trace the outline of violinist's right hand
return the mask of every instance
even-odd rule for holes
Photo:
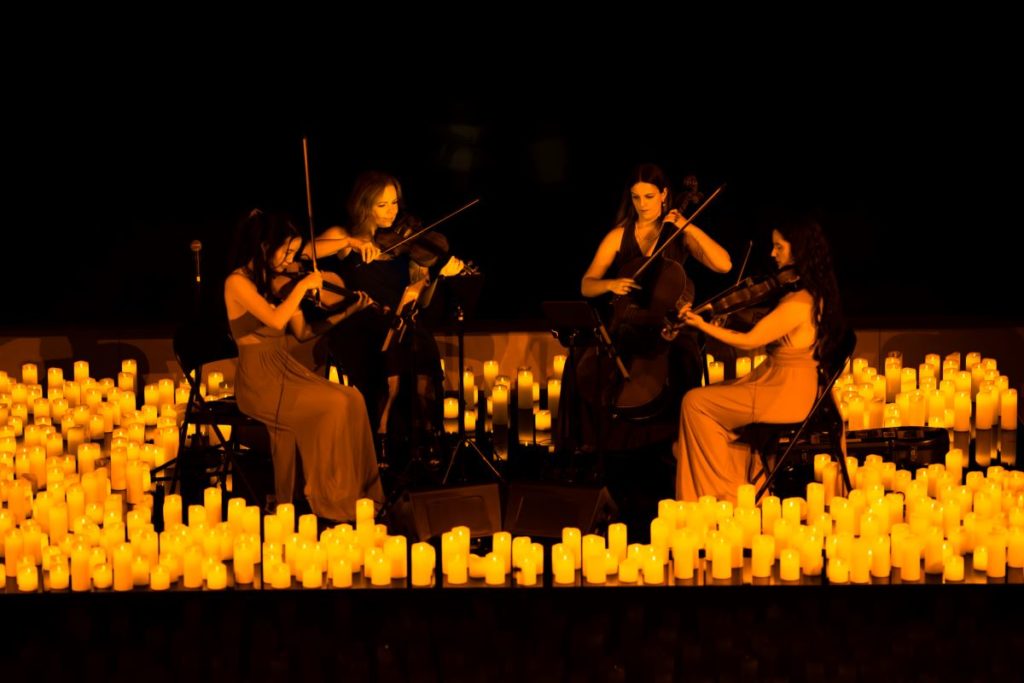
[[[349,247],[360,254],[363,262],[371,262],[375,260],[380,256],[381,252],[380,248],[371,240],[367,240],[356,237],[349,237]]]
[[[607,291],[613,294],[620,295],[624,295],[630,293],[631,291],[641,289],[641,288],[632,278],[619,278],[617,279],[611,279],[606,281],[607,287]]]
[[[323,277],[321,272],[317,270],[314,270],[307,275],[302,279],[300,284],[304,289],[304,291],[320,290],[323,286]]]

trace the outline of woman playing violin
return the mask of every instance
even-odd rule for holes
[[[735,501],[739,485],[747,483],[751,454],[749,447],[735,441],[735,430],[753,422],[785,423],[803,420],[812,406],[817,392],[817,368],[820,359],[832,359],[843,327],[839,296],[828,246],[818,223],[806,216],[779,222],[772,233],[772,256],[779,268],[793,267],[799,276],[798,290],[786,292],[772,310],[748,332],[737,332],[708,323],[687,304],[680,308],[679,316],[683,323],[727,344],[749,351],[769,344],[769,358],[747,376],[730,382],[694,389],[684,396],[681,412],[676,495],[678,499],[694,501],[704,494]]]
[[[397,311],[409,285],[416,283],[426,284],[430,267],[447,258],[424,249],[423,241],[385,254],[382,250],[395,244],[405,235],[399,232],[408,225],[406,216],[399,216],[402,206],[402,187],[397,179],[385,173],[370,170],[358,177],[348,200],[349,228],[331,227],[317,239],[317,255],[337,255],[323,260],[323,267],[339,274],[349,287],[365,291],[382,305]],[[440,417],[440,382],[442,378],[438,348],[432,334],[421,326],[413,325],[400,344],[390,344],[386,355],[380,353],[392,321],[369,310],[351,318],[329,335],[331,354],[340,362],[351,381],[367,398],[378,434],[386,434],[403,376],[415,377],[415,412],[424,431],[432,432]]]
[[[354,389],[328,382],[307,369],[288,353],[288,334],[300,340],[308,339],[367,307],[372,301],[360,292],[355,302],[314,325],[307,321],[299,305],[306,294],[323,286],[323,277],[316,271],[299,279],[283,299],[272,292],[272,280],[291,264],[301,243],[298,231],[285,216],[254,210],[240,223],[233,249],[233,270],[224,283],[224,297],[231,330],[239,351],[236,379],[236,397],[241,411],[267,425],[270,434],[277,503],[291,502],[295,479],[295,451],[298,446],[306,482],[305,493],[314,514],[332,520],[354,520],[356,499],[368,496],[382,504],[383,496],[364,398]]]
[[[630,276],[636,264],[652,254],[677,228],[685,225],[684,232],[670,243],[659,258],[674,262],[681,272],[681,290],[673,295],[672,301],[679,297],[692,301],[694,293],[693,284],[686,276],[682,265],[690,255],[714,272],[726,273],[732,268],[729,253],[695,224],[687,224],[681,213],[674,208],[668,181],[664,172],[655,164],[641,164],[633,170],[626,185],[614,228],[604,237],[582,279],[581,290],[584,297],[593,298],[608,294],[623,296],[640,292],[642,285]],[[669,353],[669,373],[678,380],[663,412],[665,430],[658,430],[648,423],[640,430],[625,428],[621,439],[610,433],[610,448],[634,446],[674,437],[675,417],[682,393],[688,388],[699,385],[702,372],[700,347],[695,334],[677,336]],[[628,354],[630,345],[649,345],[656,342],[660,331],[660,315],[648,320],[636,320],[620,330],[616,342],[620,354]],[[584,433],[582,437],[585,444],[597,436]],[[583,424],[583,432],[594,431]]]

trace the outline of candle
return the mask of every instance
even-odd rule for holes
[[[485,566],[484,573],[485,583],[492,586],[505,584],[506,574],[506,567],[504,559],[494,552],[490,552],[485,558]]]
[[[496,426],[505,426],[509,424],[508,402],[509,398],[508,387],[501,385],[496,385],[493,390],[492,397],[493,423]]]
[[[1018,405],[1016,389],[1009,389],[1001,393],[1000,418],[1000,425],[1003,430],[1016,430],[1018,422],[1017,407]]]
[[[494,384],[499,371],[499,364],[494,360],[488,360],[484,362],[483,371],[485,387],[487,389],[493,389]]]
[[[946,558],[943,575],[944,582],[960,582],[964,580],[964,558],[959,555],[952,555]]]
[[[519,368],[517,375],[517,392],[518,408],[522,410],[531,409],[533,405],[533,378],[532,371],[528,368]]]
[[[953,429],[957,432],[969,432],[972,405],[971,400],[970,393],[959,389],[954,396],[954,418]]]
[[[561,384],[561,379],[550,379],[547,386],[548,388],[547,394],[548,406],[552,418],[557,418],[560,400]]]
[[[25,385],[31,385],[38,384],[38,369],[36,365],[32,363],[24,363],[21,367],[21,382]]]
[[[414,587],[425,587],[432,585],[435,560],[435,552],[433,547],[429,543],[419,542],[412,545],[412,569],[411,582]]]
[[[780,558],[780,580],[793,582],[800,580],[800,556],[798,552],[792,549],[786,549],[781,551]]]
[[[548,410],[540,410],[535,413],[535,427],[538,432],[545,432],[550,431],[552,424],[552,413]]]
[[[448,557],[445,571],[449,585],[461,585],[466,583],[468,579],[468,556],[460,552],[455,552]]]
[[[463,394],[467,409],[474,409],[477,405],[477,390],[475,384],[475,376],[472,370],[467,369],[463,374],[463,384],[464,394]]]
[[[454,419],[458,417],[458,398],[445,398],[444,403],[443,414],[445,419]]]
[[[743,356],[737,357],[736,361],[735,376],[738,378],[744,377],[751,372],[752,360],[750,357]]]
[[[708,369],[709,384],[721,382],[724,380],[724,362],[718,361],[714,361],[709,364]]]

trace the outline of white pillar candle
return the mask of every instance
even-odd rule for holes
[[[548,409],[550,412],[552,418],[557,418],[560,400],[561,380],[559,379],[549,379],[547,386],[547,393]]]
[[[496,360],[488,360],[484,362],[483,370],[485,389],[492,390],[499,371],[499,366]]]
[[[736,377],[740,378],[745,376],[751,372],[752,358],[744,356],[742,357],[737,357],[736,362]]]
[[[517,373],[517,390],[518,408],[521,410],[531,409],[533,405],[533,376],[532,371],[528,368],[520,368]]]
[[[493,424],[496,426],[505,426],[509,424],[508,401],[509,400],[508,387],[501,385],[495,385],[492,394]]]
[[[535,413],[535,427],[538,432],[543,432],[550,431],[552,422],[552,413],[548,410],[540,410]]]
[[[708,369],[708,378],[709,384],[713,384],[721,382],[724,380],[724,362],[718,361],[714,361],[709,364]]]
[[[552,363],[553,377],[559,379],[563,376],[565,364],[566,364],[567,356],[563,354],[557,354],[553,356]]]
[[[780,557],[780,576],[781,580],[790,582],[799,581],[800,577],[800,555],[796,550],[790,549],[781,550]]]
[[[996,409],[996,395],[991,391],[980,390],[976,396],[975,411],[975,425],[976,429],[983,430],[991,429],[994,425]]]
[[[1018,418],[1017,412],[1018,408],[1017,393],[1017,389],[1009,389],[1001,394],[1000,421],[1000,425],[1003,430],[1017,430]]]
[[[775,538],[769,535],[759,534],[752,539],[752,576],[759,578],[767,578],[771,576],[775,557]]]
[[[957,432],[969,432],[972,405],[969,391],[958,390],[955,395],[954,400],[954,418],[953,429]]]
[[[445,398],[444,400],[443,415],[445,419],[454,419],[458,417],[458,398]]]
[[[38,384],[38,367],[33,363],[24,363],[21,367],[21,384],[30,385]]]

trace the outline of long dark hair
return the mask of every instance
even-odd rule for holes
[[[659,192],[667,190],[666,199],[661,211],[661,215],[666,214],[668,207],[672,207],[672,194],[666,174],[660,167],[652,163],[644,163],[635,167],[631,172],[626,184],[616,219],[616,227],[621,226],[628,230],[635,227],[638,216],[632,200],[632,187],[638,183],[647,183],[656,186]]]
[[[300,238],[300,233],[290,218],[286,214],[279,212],[270,212],[257,208],[251,211],[237,224],[235,236],[229,258],[229,270],[241,269],[243,273],[253,281],[259,293],[266,298],[272,298],[271,283],[274,273],[273,265],[270,260],[273,254],[280,246],[293,239]]]
[[[402,190],[401,185],[395,177],[383,172],[371,170],[361,173],[357,178],[350,194],[347,204],[347,208],[350,222],[348,230],[349,234],[362,238],[369,237],[372,233],[371,221],[373,206],[378,196],[390,185],[395,187],[400,209],[402,208]]]
[[[800,277],[800,285],[810,293],[813,299],[813,314],[817,330],[815,349],[815,357],[821,362],[832,363],[836,361],[834,357],[846,327],[830,249],[820,225],[814,217],[808,214],[796,214],[783,219],[773,226],[791,246],[793,262]]]

